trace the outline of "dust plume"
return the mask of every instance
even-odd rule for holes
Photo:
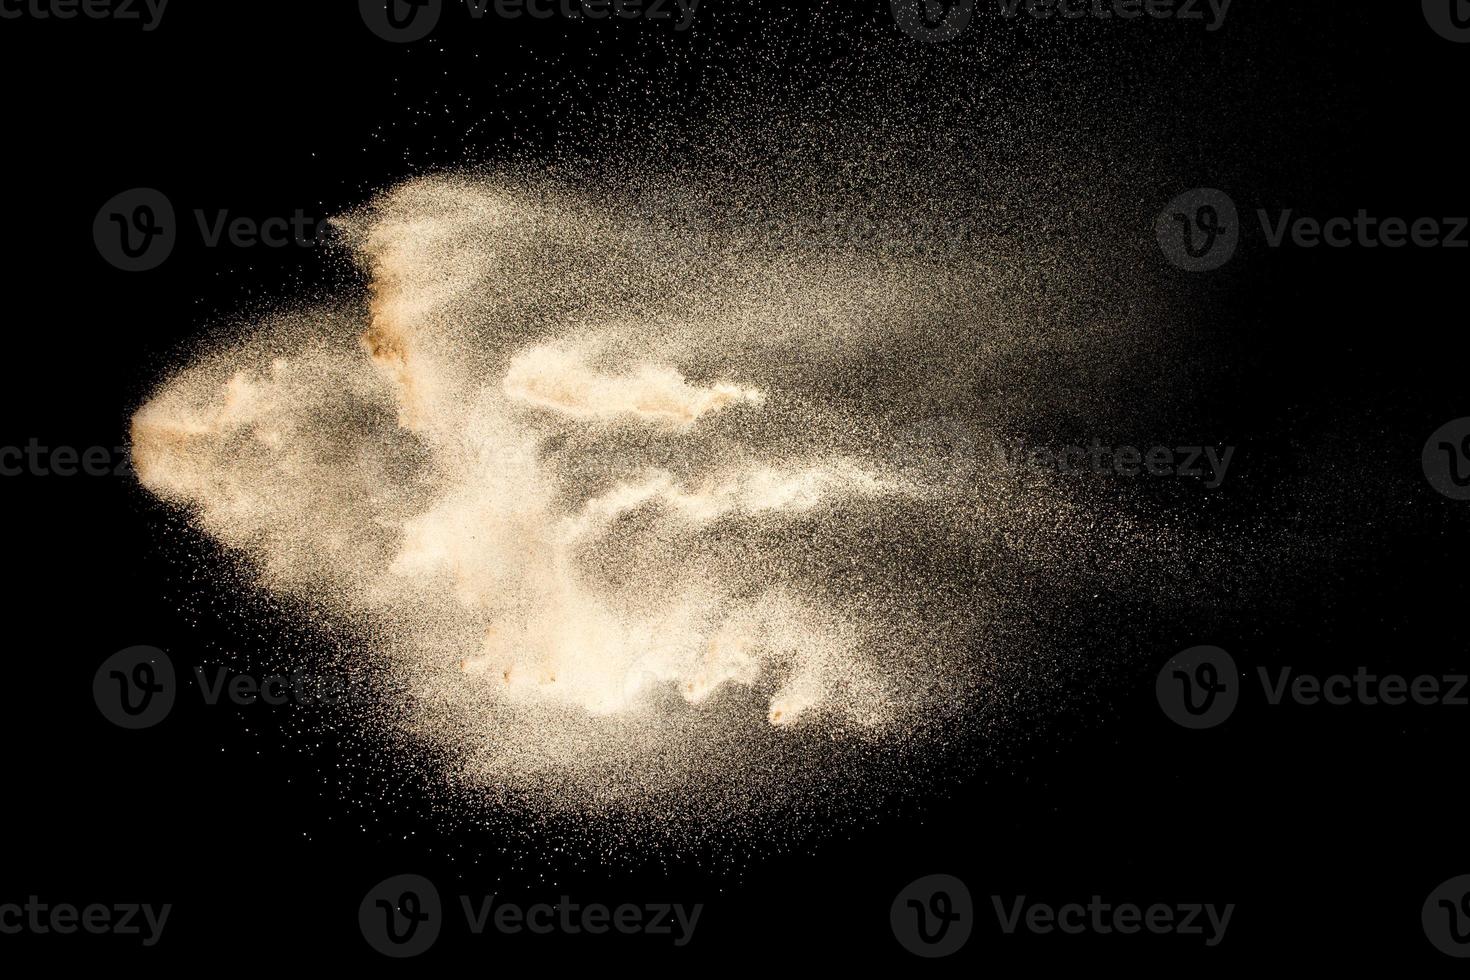
[[[244,561],[262,590],[306,599],[352,629],[394,685],[368,712],[402,759],[432,757],[459,793],[541,811],[639,814],[643,820],[736,820],[818,795],[848,796],[922,777],[927,742],[974,722],[977,700],[1023,670],[1016,641],[1002,642],[996,548],[1060,590],[1092,564],[1122,582],[1155,574],[1151,561],[1117,556],[1169,547],[1171,534],[1009,466],[972,437],[1000,430],[1025,393],[1013,365],[1037,339],[1015,340],[1019,312],[990,294],[1007,276],[983,248],[959,266],[956,250],[887,247],[742,227],[738,221],[670,219],[667,205],[599,204],[550,180],[509,172],[414,179],[339,221],[366,279],[367,297],[272,318],[176,372],[135,413],[131,443],[140,482]],[[978,389],[988,408],[962,421],[945,413],[956,386]],[[1073,342],[1100,355],[1112,341],[1102,332]],[[986,344],[958,350],[978,314]]]

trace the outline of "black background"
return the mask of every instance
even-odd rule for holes
[[[1444,421],[1470,414],[1464,375],[1464,251],[1260,250],[1258,245],[1202,287],[1161,263],[1159,279],[1196,289],[1201,328],[1233,354],[1209,379],[1204,424],[1241,453],[1237,511],[1266,506],[1281,487],[1269,465],[1287,457],[1333,491],[1308,508],[1347,543],[1315,568],[1291,570],[1268,598],[1231,596],[1125,644],[1151,651],[1093,693],[1092,709],[1053,716],[1015,734],[959,788],[795,853],[757,858],[737,873],[657,863],[626,874],[585,864],[536,890],[534,873],[510,870],[491,832],[460,842],[394,807],[351,806],[335,788],[332,744],[302,745],[280,734],[283,708],[209,709],[187,696],[163,726],[137,734],[115,730],[95,710],[91,677],[107,654],[137,643],[164,647],[182,669],[233,643],[216,619],[181,609],[180,574],[159,539],[175,532],[130,479],[11,477],[0,480],[7,523],[4,832],[0,901],[172,903],[176,908],[156,949],[118,936],[0,936],[0,963],[31,955],[288,968],[378,960],[359,935],[355,909],[366,888],[391,873],[424,873],[449,896],[499,891],[506,899],[705,903],[695,940],[682,950],[657,937],[468,936],[453,924],[420,965],[501,971],[637,961],[747,964],[770,972],[853,963],[955,971],[1067,962],[1320,965],[1385,961],[1427,970],[1455,968],[1424,939],[1419,905],[1439,882],[1470,870],[1461,814],[1464,707],[1266,707],[1251,697],[1221,729],[1185,733],[1159,713],[1152,680],[1168,654],[1203,641],[1230,649],[1244,668],[1284,662],[1315,671],[1463,672],[1466,589],[1457,560],[1468,508],[1433,493],[1419,468],[1423,440]],[[91,240],[92,217],[110,196],[137,185],[162,188],[181,210],[227,208],[237,215],[334,214],[413,172],[495,155],[520,98],[496,79],[649,54],[631,31],[514,22],[400,48],[370,35],[352,3],[174,3],[157,32],[111,22],[0,21],[7,199],[3,255],[7,333],[0,444],[123,446],[129,416],[160,371],[211,320],[260,303],[287,284],[324,282],[323,259],[303,249],[205,249],[190,234],[160,271],[128,275],[103,263]],[[1192,168],[1168,180],[1181,189],[1230,183],[1214,162],[1253,144],[1252,114],[1279,119],[1277,98],[1313,121],[1277,165],[1280,132],[1262,141],[1250,187],[1259,200],[1321,214],[1464,215],[1460,104],[1470,53],[1427,29],[1418,4],[1238,1],[1225,31],[1150,30],[1121,72],[1145,73],[1187,129]],[[1209,950],[1198,937],[1002,935],[989,908],[990,894],[1050,901],[1235,902],[1226,942]],[[933,872],[959,875],[977,898],[977,932],[955,957],[926,964],[903,951],[888,928],[889,902],[908,881]],[[1206,133],[1218,72],[1299,80],[1230,105],[1230,125]],[[1128,625],[1106,610],[1074,612],[1100,649],[1121,645]],[[513,127],[531,145],[575,139],[573,121],[546,116]],[[448,92],[469,93],[449,120],[420,121],[417,110]],[[1118,26],[1084,25],[1068,35],[1079,59]],[[845,16],[896,32],[885,5],[852,3]],[[663,101],[680,99],[673,67]]]

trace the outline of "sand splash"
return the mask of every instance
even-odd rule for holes
[[[927,375],[974,317],[988,256],[961,270],[919,249],[877,251],[847,242],[761,247],[728,225],[666,222],[628,207],[599,206],[548,183],[506,175],[415,179],[339,222],[368,280],[368,302],[303,310],[261,325],[175,373],[135,413],[132,450],[141,483],[242,559],[266,592],[305,598],[361,632],[375,664],[394,676],[394,692],[370,711],[403,760],[431,755],[461,792],[547,810],[729,816],[782,805],[798,793],[851,791],[886,772],[922,769],[923,738],[964,715],[1000,669],[980,630],[995,613],[975,568],[985,540],[1024,555],[1028,572],[1065,581],[1082,542],[1101,553],[1162,540],[1121,515],[1090,512],[1060,488],[1023,481],[961,442],[958,426],[935,417],[935,393],[983,379],[982,362],[950,356],[946,374]],[[994,350],[1012,322],[989,299]]]

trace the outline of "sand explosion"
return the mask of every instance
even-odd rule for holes
[[[1009,325],[963,357],[986,256],[964,269],[917,250],[877,250],[845,241],[777,247],[725,224],[661,220],[655,214],[597,204],[544,183],[503,176],[419,178],[339,221],[368,280],[368,303],[302,310],[245,332],[169,378],[135,414],[132,446],[140,482],[244,561],[264,591],[307,599],[356,630],[396,686],[372,712],[406,759],[431,753],[457,787],[492,799],[581,812],[740,813],[833,786],[850,789],[875,772],[914,771],[924,735],[962,716],[1001,668],[978,640],[980,625],[997,614],[978,568],[988,549],[1024,555],[1022,572],[1067,580],[1079,547],[1116,552],[1145,534],[1124,517],[1088,512],[1069,495],[987,461],[954,420],[934,416],[1017,353],[998,344]],[[1003,304],[989,300],[989,315],[1010,324]]]

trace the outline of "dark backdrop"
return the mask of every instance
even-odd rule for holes
[[[732,873],[667,863],[620,873],[582,864],[543,888],[497,853],[495,833],[445,835],[404,808],[353,804],[336,788],[332,745],[283,737],[284,709],[205,709],[189,698],[157,729],[124,733],[101,718],[89,692],[94,671],[110,653],[136,643],[162,646],[182,668],[232,645],[227,618],[188,607],[182,569],[159,539],[176,532],[129,479],[18,476],[1,479],[7,529],[4,846],[0,901],[172,903],[176,909],[156,949],[117,936],[0,936],[0,963],[32,955],[289,969],[373,960],[355,921],[360,896],[384,875],[410,871],[434,878],[444,894],[500,892],[513,900],[704,902],[696,939],[682,950],[651,937],[446,937],[418,963],[499,972],[630,961],[750,964],[769,973],[851,963],[956,971],[1099,962],[1310,967],[1376,961],[1454,968],[1424,937],[1419,908],[1433,887],[1470,869],[1460,823],[1465,707],[1266,708],[1248,699],[1224,727],[1188,733],[1163,717],[1152,684],[1166,654],[1204,641],[1232,649],[1243,668],[1288,661],[1303,669],[1448,674],[1469,669],[1461,638],[1467,592],[1459,561],[1467,505],[1439,496],[1424,482],[1419,453],[1429,432],[1469,412],[1461,302],[1467,251],[1349,249],[1246,254],[1196,293],[1204,328],[1224,351],[1200,424],[1242,450],[1238,511],[1267,506],[1280,485],[1265,464],[1310,435],[1296,463],[1335,488],[1314,510],[1351,544],[1311,574],[1285,574],[1275,595],[1183,614],[1141,638],[1104,607],[1072,611],[1099,645],[1159,650],[1095,690],[1095,710],[1053,716],[1010,738],[956,790],[917,800],[901,814]],[[178,204],[254,216],[337,213],[398,178],[469,157],[493,158],[519,96],[474,79],[486,63],[501,77],[636,55],[629,34],[514,22],[412,46],[387,45],[364,29],[353,3],[176,3],[156,32],[111,22],[0,20],[7,203],[1,250],[8,338],[0,443],[121,447],[130,413],[163,367],[210,320],[262,301],[284,285],[331,278],[307,249],[204,249],[188,237],[160,270],[132,275],[107,266],[93,245],[92,220],[105,200],[129,187],[160,187]],[[1302,118],[1342,124],[1307,128],[1276,171],[1268,154],[1254,161],[1250,195],[1322,214],[1449,215],[1466,213],[1458,107],[1470,53],[1428,30],[1418,4],[1237,1],[1238,32],[1152,31],[1140,60],[1184,119],[1214,97],[1191,66],[1224,59],[1228,72],[1301,73]],[[988,905],[992,893],[1049,900],[1236,903],[1228,940],[1211,950],[1196,937],[1002,936]],[[928,964],[905,953],[889,929],[889,902],[908,881],[934,872],[960,876],[977,900],[977,932],[958,955]],[[1175,181],[1180,189],[1221,182],[1210,161],[1253,140],[1246,103],[1214,147],[1185,121],[1198,164]],[[516,124],[521,139],[555,145],[574,123],[546,117]],[[417,119],[443,90],[468,94],[450,122]],[[893,27],[886,5],[852,3],[844,16]],[[1093,38],[1079,28],[1066,41],[1085,59]]]

